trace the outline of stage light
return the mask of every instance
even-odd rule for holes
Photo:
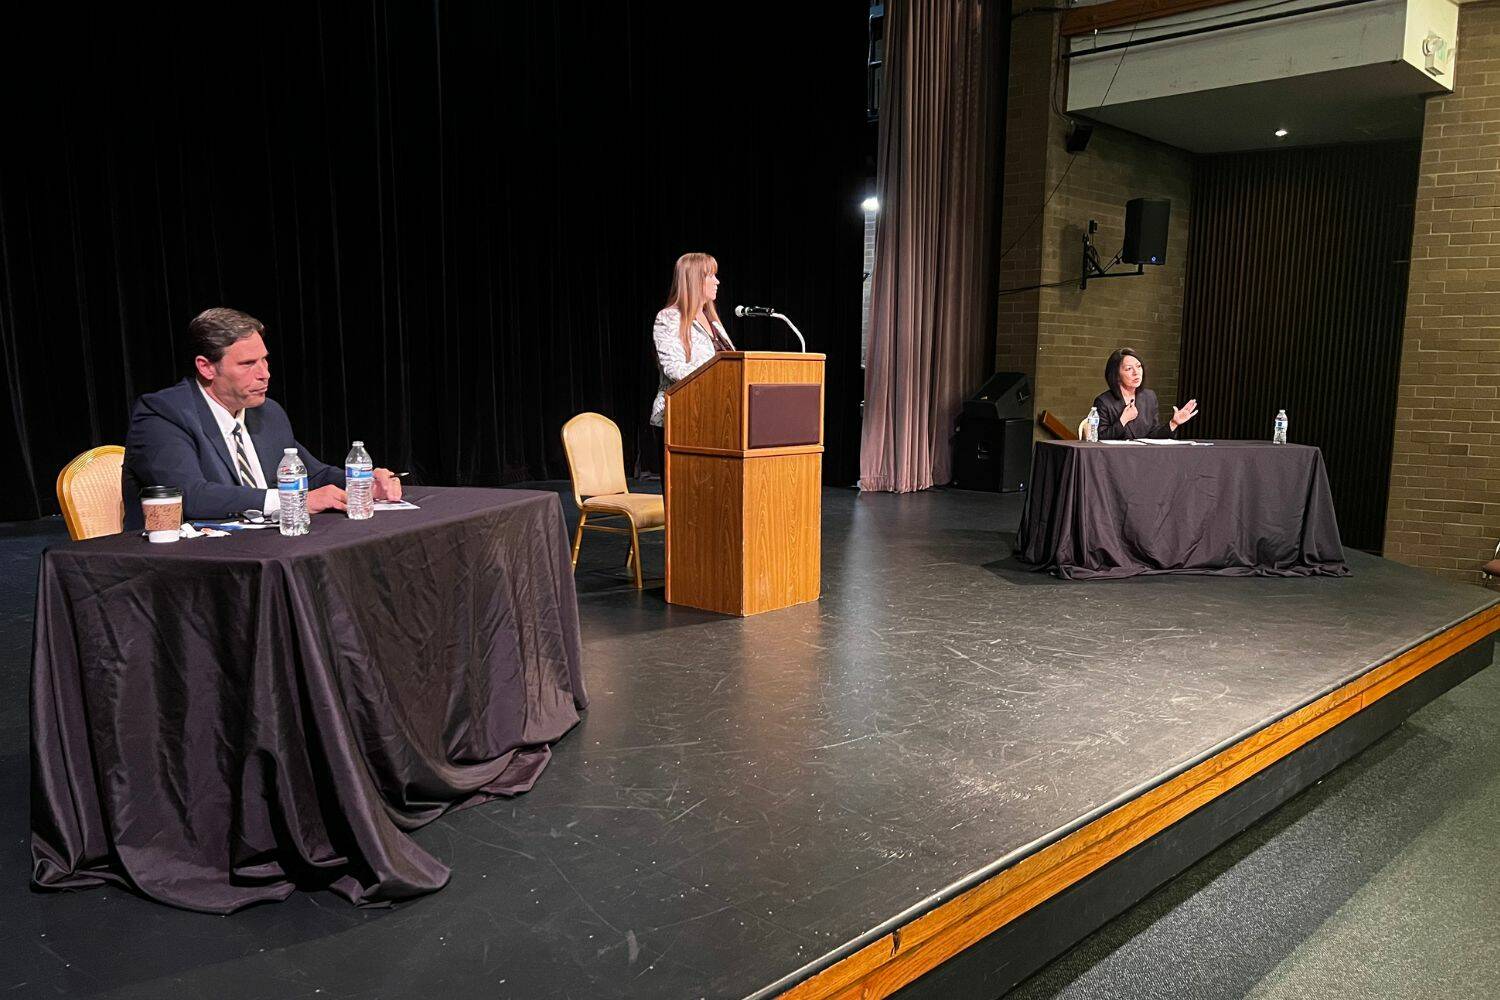
[[[1283,128],[1279,128],[1273,134],[1278,138],[1282,138],[1286,137],[1289,133],[1287,129]]]
[[[872,196],[865,198],[861,204],[862,210],[866,212],[878,212],[880,207],[878,199]]]

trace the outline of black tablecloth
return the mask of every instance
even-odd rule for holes
[[[32,845],[35,886],[70,889],[118,881],[162,902],[218,914],[305,888],[329,887],[357,903],[387,902],[441,888],[449,871],[408,834],[457,805],[529,789],[549,759],[548,745],[574,726],[586,701],[569,545],[558,499],[549,492],[416,488],[408,495],[422,510],[381,512],[361,523],[337,514],[316,515],[310,536],[283,539],[275,529],[154,546],[133,533],[52,547],[43,556],[37,597],[32,692]]]
[[[1035,451],[1030,492],[1016,545],[1021,560],[1069,579],[1116,578],[1159,573],[1284,576],[1348,575],[1321,453],[1316,447],[1244,441],[1218,441],[1209,446],[1041,442]]]

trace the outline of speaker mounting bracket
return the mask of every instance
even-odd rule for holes
[[[1097,280],[1130,276],[1144,275],[1144,264],[1137,263],[1135,271],[1115,272],[1108,270],[1121,260],[1118,253],[1108,266],[1102,266],[1097,251],[1092,241],[1092,234],[1097,231],[1098,225],[1096,220],[1090,219],[1082,236],[1082,263],[1079,284],[1080,291],[1085,290],[1090,279]]]

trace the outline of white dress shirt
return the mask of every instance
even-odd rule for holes
[[[279,511],[279,501],[277,489],[268,487],[251,435],[243,423],[244,409],[233,415],[202,387],[201,382],[198,387],[208,405],[225,441],[231,464],[235,469],[238,481],[237,451],[234,433],[236,427],[241,427],[241,438],[254,480],[254,485],[267,490],[262,509],[267,516]]]
[[[672,384],[686,377],[711,360],[716,350],[713,337],[700,320],[694,320],[690,333],[690,353],[685,355],[680,335],[680,311],[674,307],[666,307],[657,314],[653,328],[653,335],[659,370],[659,390],[654,400],[650,420],[653,426],[663,426],[665,399],[664,392]],[[734,349],[721,323],[714,323],[716,332],[729,349]]]

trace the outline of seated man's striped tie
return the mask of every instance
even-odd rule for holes
[[[233,432],[236,449],[236,459],[238,470],[242,485],[253,487],[257,486],[244,446],[242,435],[242,425],[236,421]]]

